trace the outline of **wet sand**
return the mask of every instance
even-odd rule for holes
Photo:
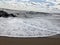
[[[0,37],[0,45],[60,45],[60,38],[12,38],[4,37]]]

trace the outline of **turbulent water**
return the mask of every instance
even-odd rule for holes
[[[56,27],[58,26],[56,26],[49,21],[49,20],[38,17],[34,18],[11,18],[13,17],[7,18],[2,18],[1,16],[0,21],[0,36],[4,36],[15,37],[45,37],[55,35],[60,33],[60,30]]]

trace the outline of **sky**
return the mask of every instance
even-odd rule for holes
[[[37,2],[46,1],[44,0],[21,0],[24,1],[32,1]]]
[[[45,0],[20,0],[22,1],[31,1],[38,2],[47,1]],[[19,1],[19,0],[18,0],[18,1]]]
[[[30,1],[40,2],[45,1],[47,0],[32,0]]]
[[[20,0],[23,1],[31,1],[38,2],[42,2],[49,1],[47,2],[51,1],[52,3],[52,1],[56,2],[56,1],[60,2],[60,0]]]
[[[23,1],[29,1],[40,2],[51,1],[57,1],[55,0],[20,0]]]
[[[60,1],[58,0],[14,0],[18,2],[21,1],[28,1],[39,2],[46,2],[46,1],[50,2],[55,1]],[[0,0],[1,1],[9,1],[7,0]],[[13,0],[8,0],[11,1],[15,1]]]
[[[59,8],[60,9],[60,6],[57,5],[57,4],[60,4],[60,0],[0,0],[0,3],[4,4],[8,2],[10,5],[11,3],[16,3],[21,1],[32,1],[35,2],[36,4],[41,4],[39,6],[36,7],[39,7],[40,10],[40,7],[43,7],[44,9],[50,8],[51,9],[51,8],[55,8],[58,9]],[[0,5],[2,5],[0,4]],[[39,6],[41,6],[39,7]],[[46,8],[46,7],[48,7]],[[36,10],[34,9],[34,10]],[[58,2],[57,2],[58,1]],[[3,2],[3,3],[2,2]],[[11,3],[10,2],[11,2]],[[29,3],[29,2],[28,2]],[[37,2],[37,3],[36,2]],[[40,3],[39,2],[40,2]],[[41,2],[42,2],[42,3]],[[19,3],[18,3],[19,4]]]
[[[44,0],[15,0],[18,1],[30,1],[39,2],[46,1]],[[15,1],[13,0],[0,0],[1,1]]]

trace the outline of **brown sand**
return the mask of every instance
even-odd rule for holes
[[[12,38],[4,37],[0,37],[0,45],[60,45],[60,38]]]

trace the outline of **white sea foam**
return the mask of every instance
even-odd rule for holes
[[[29,19],[28,17],[28,19],[24,18],[25,19],[21,18],[0,18],[0,36],[4,36],[15,37],[45,37],[55,35],[60,33],[60,31],[55,27],[57,26],[55,26],[49,21],[45,19],[39,18],[33,18]]]

